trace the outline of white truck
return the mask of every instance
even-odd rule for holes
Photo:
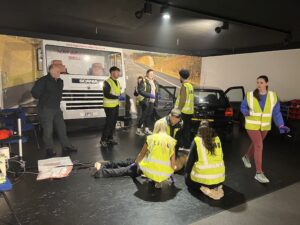
[[[103,106],[103,83],[109,76],[109,68],[116,65],[121,71],[121,75],[119,79],[122,95],[125,95],[126,84],[124,62],[122,49],[92,45],[46,40],[42,42],[42,61],[44,74],[47,74],[48,68],[51,64],[56,64],[60,66],[61,70],[61,78],[64,82],[64,87],[61,106],[66,120],[74,119],[97,118],[105,117]],[[120,102],[119,116],[125,116],[125,102]]]

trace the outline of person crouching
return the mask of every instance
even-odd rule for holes
[[[146,142],[135,160],[128,160],[120,162],[113,162],[103,163],[97,162],[95,165],[97,171],[94,175],[95,178],[104,177],[113,177],[130,176],[135,178],[143,174],[146,177],[154,182],[156,188],[161,188],[163,182],[168,180],[172,175],[176,169],[175,153],[174,149],[177,141],[167,134],[167,127],[165,121],[157,121],[154,126],[154,130],[152,135],[147,136]]]
[[[222,148],[221,144],[220,139],[215,132],[213,128],[209,127],[208,121],[202,121],[200,127],[199,127],[197,136],[194,139],[189,156],[187,161],[185,174],[185,178],[187,186],[191,188],[196,190],[200,190],[206,195],[215,200],[221,199],[224,195],[223,187],[222,185],[225,180],[225,168],[223,158]]]

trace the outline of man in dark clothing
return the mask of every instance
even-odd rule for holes
[[[185,69],[181,69],[179,72],[180,77],[180,81],[182,84],[179,95],[178,96],[175,105],[181,112],[181,117],[183,121],[182,136],[182,140],[183,150],[189,150],[189,148],[191,144],[191,120],[194,113],[194,92],[192,84],[186,79],[188,79],[190,75],[189,71]]]
[[[151,119],[153,118],[153,114],[154,106],[157,100],[158,96],[158,84],[156,80],[155,82],[155,78],[154,71],[150,69],[146,71],[146,78],[138,84],[138,92],[139,96],[136,98],[140,101],[139,102],[141,108],[142,114],[138,122],[136,134],[140,136],[144,136],[146,134],[151,134],[153,133],[149,130],[149,126],[151,125]],[[144,132],[142,132],[142,126],[144,126]]]
[[[174,138],[177,142],[176,143],[175,150],[176,158],[178,155],[178,150],[182,145],[182,140],[181,135],[182,137],[182,132],[183,122],[181,118],[181,114],[180,110],[176,109],[173,109],[170,113],[170,114],[160,119],[161,120],[165,122],[167,126],[167,134]]]
[[[121,89],[119,81],[117,79],[119,78],[120,74],[120,69],[114,66],[110,68],[110,72],[111,76],[106,81],[105,80],[103,85],[104,103],[103,103],[106,116],[106,120],[102,136],[100,143],[102,147],[106,148],[110,145],[112,145],[119,144],[114,140],[113,139],[113,135],[118,117],[119,107],[119,100],[124,101],[125,97],[121,95]]]
[[[63,154],[68,154],[71,152],[77,152],[77,149],[71,145],[68,139],[66,132],[66,128],[62,112],[60,108],[60,104],[62,97],[63,85],[63,81],[60,77],[60,68],[56,65],[51,65],[49,68],[49,73],[38,80],[33,87],[31,91],[33,98],[39,99],[38,106],[38,112],[40,121],[43,131],[43,139],[47,153],[47,157],[51,157],[56,156],[56,152],[53,149],[53,128],[56,130],[59,140],[62,146]]]

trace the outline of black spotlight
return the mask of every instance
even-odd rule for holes
[[[144,4],[144,7],[143,12],[148,15],[151,15],[152,13],[152,4],[148,1],[147,0]]]
[[[216,27],[215,30],[215,32],[219,34],[221,32],[222,28],[220,27]]]
[[[229,23],[224,21],[222,26],[218,27],[215,28],[215,32],[219,34],[222,30],[228,30],[229,28]]]
[[[143,15],[143,10],[139,10],[135,12],[135,16],[137,19],[141,19]]]

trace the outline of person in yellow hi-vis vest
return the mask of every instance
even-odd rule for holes
[[[135,160],[127,160],[119,162],[108,162],[104,163],[98,162],[95,163],[95,167],[97,170],[94,176],[95,178],[106,177],[115,177],[126,176],[137,177],[143,174],[146,177],[155,183],[155,188],[161,188],[163,182],[169,180],[176,169],[176,165],[174,148],[177,141],[167,134],[167,127],[165,121],[157,121],[154,126],[153,134],[148,136],[147,137],[146,142]]]
[[[279,129],[280,133],[287,133],[291,130],[283,124],[284,123],[280,109],[280,104],[277,97],[276,93],[268,90],[268,77],[264,75],[257,77],[257,89],[253,91],[247,93],[246,96],[241,105],[241,111],[245,117],[245,127],[250,138],[252,142],[248,149],[247,154],[241,158],[246,168],[251,168],[251,164],[250,160],[254,154],[254,158],[256,167],[256,172],[255,179],[261,183],[269,183],[269,179],[264,175],[262,168],[262,162],[263,142],[268,132],[271,129],[272,117],[274,122]]]
[[[194,90],[192,84],[187,81],[190,75],[189,71],[185,69],[181,69],[179,72],[180,77],[180,81],[182,84],[179,95],[178,96],[175,104],[175,108],[178,108],[181,112],[181,117],[183,121],[182,138],[182,142],[183,146],[181,146],[185,149],[189,149],[191,144],[191,120],[194,113]]]
[[[118,67],[114,66],[110,68],[110,72],[111,76],[106,80],[104,81],[103,88],[103,93],[104,97],[103,102],[104,110],[106,115],[106,119],[101,141],[100,140],[101,147],[107,148],[110,145],[114,145],[118,143],[113,139],[113,135],[115,128],[118,116],[119,108],[119,101],[124,101],[125,97],[121,95],[121,89],[119,81],[117,79],[119,78],[120,74],[120,70]]]
[[[220,140],[213,128],[210,128],[208,121],[202,121],[200,126],[198,130],[198,135],[194,139],[188,158],[186,165],[185,172],[185,179],[187,186],[193,189],[198,191],[200,190],[206,195],[213,199],[218,200],[224,196],[223,186],[222,185],[225,180],[225,168],[223,158],[222,148]]]

